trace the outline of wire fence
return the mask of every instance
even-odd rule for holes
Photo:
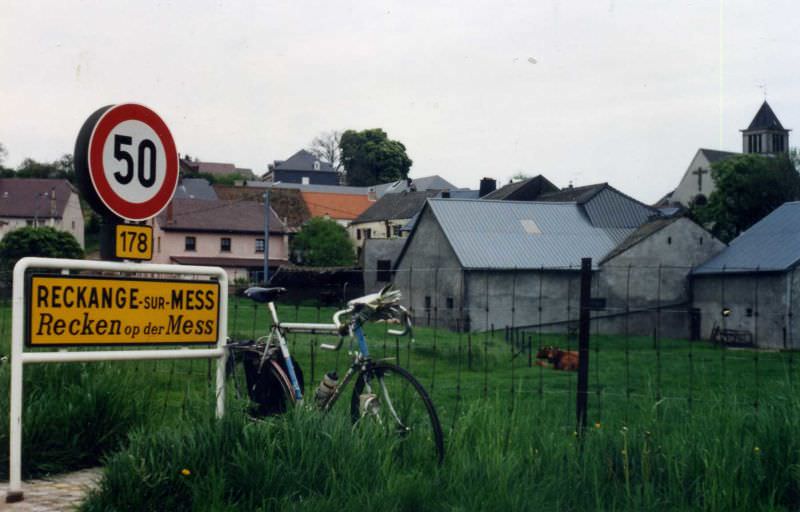
[[[599,268],[591,276],[588,400],[588,418],[591,423],[628,422],[655,405],[679,407],[682,414],[695,414],[711,407],[744,407],[756,413],[765,403],[778,404],[797,391],[797,282],[793,273],[763,273],[756,269],[728,269],[716,275],[692,276],[689,267],[633,266]],[[445,424],[454,429],[467,404],[487,398],[506,400],[511,408],[525,400],[538,400],[548,404],[548,410],[564,418],[564,428],[574,429],[578,372],[554,369],[545,352],[549,346],[569,354],[578,352],[578,323],[580,312],[580,274],[578,268],[485,270],[420,266],[377,275],[373,282],[363,274],[348,276],[348,283],[364,278],[364,292],[369,293],[391,282],[404,293],[403,301],[415,317],[415,338],[389,336],[386,324],[371,324],[366,330],[373,357],[391,359],[410,370],[429,391]],[[161,414],[166,418],[177,408],[185,409],[192,393],[198,391],[213,392],[214,372],[211,361],[125,362],[146,379],[160,383],[152,398],[161,402]],[[307,282],[302,298],[279,302],[278,311],[282,321],[329,322],[333,313],[362,289],[332,284],[318,288]],[[320,351],[319,344],[331,342],[322,335],[290,335],[290,347],[304,374],[305,392],[309,395],[327,370],[344,372],[349,363],[347,348],[337,352]],[[242,296],[242,288],[230,288],[228,331],[233,339],[254,339],[267,334],[271,321],[265,307]],[[10,302],[7,296],[0,300],[0,339],[8,339],[10,331]]]

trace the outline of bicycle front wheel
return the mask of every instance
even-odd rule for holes
[[[440,465],[444,458],[444,446],[442,429],[434,405],[422,385],[408,372],[402,368],[387,362],[378,362],[372,364],[358,375],[351,400],[351,415],[354,423],[368,423],[396,441],[394,445],[396,456],[402,460],[415,461],[435,459]]]

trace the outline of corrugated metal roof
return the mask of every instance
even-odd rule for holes
[[[583,203],[586,212],[594,226],[612,228],[637,228],[646,222],[652,217],[660,215],[657,210],[643,204],[608,186]]]
[[[772,272],[790,270],[800,259],[800,202],[790,202],[781,206],[733,240],[728,248],[693,271],[694,275],[704,275],[725,273]]]
[[[591,257],[595,265],[623,239],[632,233],[632,229],[606,229],[593,226],[576,203],[544,203],[477,200],[429,199],[428,204],[443,230],[461,263],[466,268],[526,269],[547,268],[552,269],[579,268],[582,257]],[[525,229],[524,220],[533,221],[542,234],[532,234]]]

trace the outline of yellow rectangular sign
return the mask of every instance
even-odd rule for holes
[[[32,275],[28,289],[27,308],[26,343],[31,346],[192,344],[216,343],[219,329],[220,286],[216,281],[160,280],[73,276]]]
[[[153,231],[152,226],[127,224],[116,224],[115,237],[115,257],[123,259],[140,260],[144,260],[148,261],[152,259],[153,249]]]

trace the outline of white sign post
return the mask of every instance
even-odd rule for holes
[[[21,487],[21,460],[23,381],[24,364],[134,360],[197,359],[217,359],[216,386],[216,413],[219,418],[223,415],[225,402],[225,376],[227,328],[228,284],[226,271],[218,267],[211,267],[125,263],[27,257],[20,260],[14,268],[13,283],[11,350],[9,481],[6,502],[22,501],[24,497]],[[217,279],[219,286],[219,323],[214,348],[202,349],[190,349],[82,351],[24,352],[24,344],[27,314],[26,293],[26,272],[28,268],[45,269],[91,270],[101,272],[153,273],[172,274],[187,276],[204,276]]]

